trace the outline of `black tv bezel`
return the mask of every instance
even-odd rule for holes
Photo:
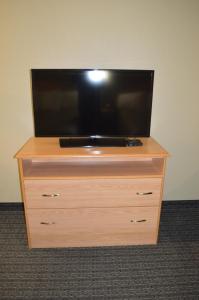
[[[77,69],[79,68],[59,69],[55,69],[49,68],[51,69],[45,69],[41,68],[39,69],[32,69],[30,70],[31,74],[31,78],[32,98],[32,107],[34,123],[34,136],[37,137],[51,137],[70,138],[74,137],[85,138],[95,137],[100,138],[100,137],[105,138],[129,138],[146,137],[150,137],[151,126],[152,104],[153,101],[154,79],[155,70],[149,69],[121,69],[91,68],[83,68]],[[36,112],[34,108],[34,93],[33,89],[34,83],[34,73],[40,71],[91,71],[94,70],[100,70],[118,72],[146,72],[151,74],[151,93],[150,102],[147,103],[150,107],[148,111],[148,115],[147,122],[148,126],[146,132],[146,134],[138,135],[134,134],[129,136],[125,135],[97,135],[99,134],[93,135],[74,135],[65,134],[61,135],[49,134],[42,134],[38,132],[40,131],[36,129]]]

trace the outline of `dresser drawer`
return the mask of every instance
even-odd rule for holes
[[[120,245],[147,244],[155,244],[157,241],[157,232],[159,212],[159,207],[123,207],[119,208],[90,208],[68,209],[27,209],[27,217],[29,225],[29,231],[30,235],[31,247],[50,247],[97,246]]]
[[[72,180],[25,180],[25,187],[26,203],[28,208],[67,208],[90,207],[107,207],[130,206],[155,206],[159,205],[161,188],[161,178],[147,178],[145,179],[106,179]]]

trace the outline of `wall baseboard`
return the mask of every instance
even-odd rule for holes
[[[24,205],[23,202],[0,202],[0,210],[22,210],[24,209]]]

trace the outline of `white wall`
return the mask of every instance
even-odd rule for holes
[[[172,155],[168,163],[164,198],[169,200],[182,199],[199,199],[199,186],[198,182],[199,172],[198,160],[199,146],[199,117],[199,98],[198,94],[199,76],[199,0],[69,0],[0,0],[0,102],[1,106],[0,127],[1,142],[0,181],[1,194],[0,201],[5,202],[21,201],[17,169],[17,164],[13,157],[18,148],[33,134],[33,123],[31,101],[30,68],[124,68],[155,68],[155,80],[151,135],[157,139]]]

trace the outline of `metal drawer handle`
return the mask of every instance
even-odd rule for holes
[[[137,192],[136,195],[150,195],[154,193],[151,192]]]
[[[56,223],[54,222],[40,222],[40,224],[45,225],[52,225]]]
[[[142,220],[131,220],[129,221],[133,223],[134,221],[135,223],[140,222],[146,222],[148,220],[144,219],[140,219]]]
[[[57,197],[61,195],[58,193],[54,193],[52,194],[42,194],[42,197],[52,197],[50,198],[54,197]]]

